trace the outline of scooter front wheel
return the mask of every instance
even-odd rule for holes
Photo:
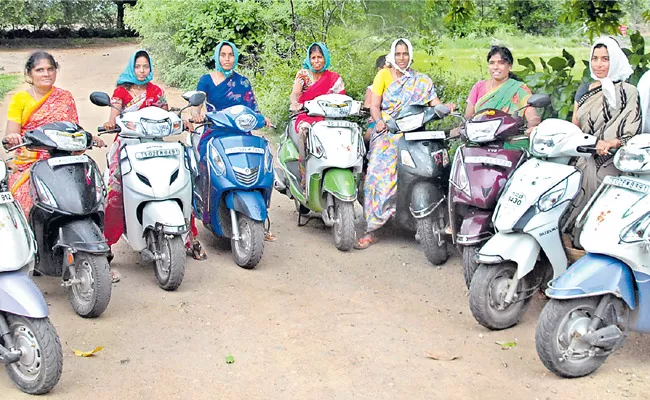
[[[563,300],[551,299],[544,307],[539,317],[536,332],[536,349],[541,361],[547,368],[558,376],[570,378],[580,377],[590,374],[599,368],[606,359],[609,353],[604,354],[596,348],[583,341],[581,336],[587,333],[590,323],[595,316],[595,312],[601,297],[589,297],[569,300]],[[596,329],[603,327],[601,323]]]
[[[334,214],[333,235],[336,248],[341,251],[347,251],[351,249],[354,244],[355,239],[354,212],[354,203],[349,201],[343,201],[335,198],[334,203]]]
[[[95,318],[102,314],[106,309],[110,301],[112,289],[112,285],[107,257],[104,255],[97,255],[79,252],[74,255],[75,269],[75,277],[77,282],[73,282],[68,288],[68,294],[69,300],[75,312],[82,317],[87,318]]]
[[[504,299],[508,290],[511,280],[517,272],[517,265],[511,262],[504,262],[499,264],[490,265],[480,264],[471,281],[469,295],[469,305],[474,318],[483,326],[492,330],[499,330],[508,328],[517,324],[527,309],[531,298],[530,296],[519,300],[517,296],[523,296],[526,279],[519,280],[513,303],[505,303]]]
[[[435,222],[433,216],[428,216],[428,217],[416,219],[417,229],[420,239],[420,244],[428,261],[435,265],[442,265],[447,261],[448,257],[446,242],[439,240],[439,236],[436,230]]]
[[[156,240],[156,244],[155,248],[160,256],[155,262],[154,267],[154,271],[156,279],[160,288],[169,291],[176,290],[181,284],[184,277],[186,253],[182,236],[171,236],[163,235],[161,240]]]
[[[476,259],[476,255],[481,247],[480,245],[474,245],[470,246],[462,246],[462,254],[463,272],[466,286],[469,290],[471,281],[474,274],[479,265]]]
[[[9,328],[14,344],[14,348],[8,350],[19,350],[22,354],[17,361],[6,365],[7,372],[11,379],[23,392],[31,394],[43,394],[48,392],[56,385],[60,378],[63,366],[63,358],[61,345],[56,330],[48,318],[31,318],[10,314],[5,314]]]
[[[262,257],[264,248],[264,238],[265,234],[263,222],[251,220],[248,216],[238,213],[239,240],[231,239],[231,245],[233,258],[237,265],[246,269],[253,269],[260,261]]]

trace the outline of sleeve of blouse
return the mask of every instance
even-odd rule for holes
[[[111,104],[121,109],[124,104],[128,103],[127,96],[129,96],[128,92],[124,87],[120,86],[119,86],[114,89],[113,94],[111,98]]]
[[[210,76],[207,74],[202,76],[201,77],[197,84],[197,90],[199,91],[203,91],[207,95],[209,91],[208,81],[205,78]]]
[[[24,102],[20,101],[18,95],[13,95],[10,100],[8,108],[7,118],[11,121],[16,123],[22,126],[22,115],[24,107]]]
[[[79,124],[79,119],[75,101],[71,93],[69,91],[68,93],[69,99],[69,103],[68,118],[73,122],[77,124]]]
[[[158,100],[157,100],[156,104],[158,107],[162,107],[166,105],[168,105],[168,103],[164,89],[161,87],[156,85],[157,91]]]

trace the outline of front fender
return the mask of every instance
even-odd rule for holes
[[[587,253],[556,279],[551,280],[546,291],[547,296],[554,299],[566,299],[596,296],[607,294],[612,294],[624,300],[631,309],[635,309],[634,278],[630,269],[626,264],[619,260],[609,256],[591,253]]]
[[[540,250],[540,246],[536,240],[530,235],[525,233],[506,233],[498,232],[487,241],[483,247],[479,250],[477,258],[479,263],[486,264],[496,264],[508,260],[515,262],[517,265],[517,273],[519,280],[527,275],[535,266]]]
[[[456,238],[458,243],[464,245],[470,245],[482,242],[491,236],[494,231],[491,224],[492,210],[486,210],[473,208],[470,214],[464,216]]]
[[[440,196],[441,191],[432,183],[428,181],[420,181],[413,184],[411,192],[411,196],[409,208],[412,215],[416,218],[423,218],[429,215],[441,205],[444,198]]]
[[[322,192],[330,193],[337,198],[344,201],[352,201],[356,200],[357,192],[356,182],[353,174],[350,169],[332,168],[325,172],[323,183]]]
[[[107,253],[110,249],[106,242],[105,238],[101,229],[91,218],[71,221],[61,226],[60,231],[60,235],[58,245],[69,247],[75,250],[93,254],[102,254]]]
[[[23,272],[18,271],[0,273],[0,311],[33,318],[44,318],[48,316],[49,312],[46,302],[41,292],[31,278]]]
[[[265,221],[267,218],[267,208],[266,202],[262,194],[258,191],[231,191],[226,195],[225,199],[227,207],[243,214],[256,221]]]
[[[174,235],[183,234],[189,231],[182,209],[176,201],[172,200],[165,200],[163,201],[151,201],[145,204],[142,214],[142,225],[145,231],[148,229],[156,229],[157,225],[160,224],[164,233]]]

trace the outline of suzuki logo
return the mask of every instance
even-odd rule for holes
[[[251,172],[250,168],[245,168],[244,171],[245,174],[250,174]]]

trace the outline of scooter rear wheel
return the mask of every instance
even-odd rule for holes
[[[547,368],[558,376],[572,378],[585,376],[597,370],[609,356],[593,354],[597,350],[579,338],[586,333],[597,307],[601,297],[590,297],[568,300],[562,300],[552,299],[547,302],[539,317],[536,332],[536,349],[541,361]],[[602,322],[596,329],[603,327]]]
[[[246,269],[253,269],[260,261],[262,257],[264,248],[264,239],[265,233],[263,223],[259,221],[255,221],[243,214],[237,213],[240,238],[239,240],[231,239],[231,245],[233,258],[237,265]]]
[[[448,258],[447,246],[445,242],[440,243],[438,235],[436,232],[435,222],[433,216],[428,216],[428,217],[416,219],[417,229],[420,239],[420,244],[428,261],[435,265],[440,265],[445,263]]]
[[[112,285],[108,261],[106,255],[96,255],[80,252],[75,254],[75,270],[76,278],[81,282],[70,285],[68,288],[68,294],[69,300],[75,312],[82,317],[87,318],[95,318],[102,314],[106,309],[110,301],[112,289]]]
[[[479,265],[476,259],[477,253],[481,246],[479,245],[475,245],[471,246],[462,246],[462,257],[463,271],[466,287],[469,289],[471,282],[473,276],[477,269]]]
[[[47,317],[39,319],[25,317],[12,314],[5,314],[14,343],[15,349],[19,349],[22,353],[19,360],[6,366],[7,373],[15,384],[25,393],[34,394],[43,394],[49,392],[59,381],[63,366],[63,358],[61,345],[56,330]]]

